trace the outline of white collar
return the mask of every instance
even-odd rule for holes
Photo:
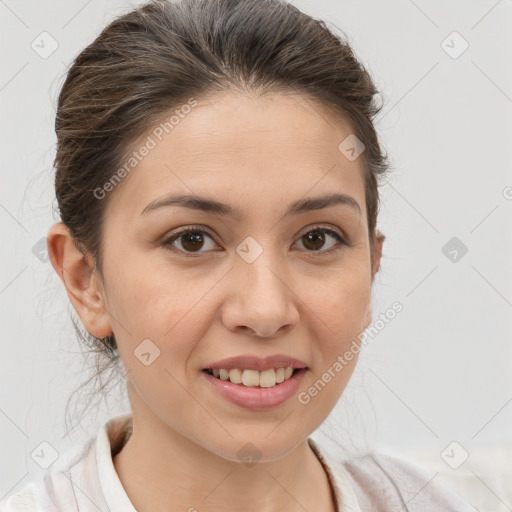
[[[129,499],[116,471],[113,461],[111,451],[111,438],[128,419],[131,418],[131,412],[109,419],[99,430],[97,438],[96,450],[98,477],[108,508],[111,512],[137,512],[133,505]]]
[[[361,512],[357,498],[346,471],[343,467],[342,463],[334,461],[325,451],[325,450],[310,437],[308,442],[311,447],[324,468],[329,478],[331,484],[334,489],[337,508],[338,512]]]

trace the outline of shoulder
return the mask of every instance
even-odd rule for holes
[[[94,453],[91,449],[95,439],[90,439],[73,447],[60,456],[50,468],[34,477],[27,485],[20,490],[3,498],[0,502],[0,512],[60,512],[64,510],[71,512],[77,510],[77,502],[74,487],[74,481],[83,481],[91,464]]]
[[[24,488],[16,493],[8,496],[0,501],[0,512],[36,511],[38,510],[35,497],[35,483],[31,483]]]
[[[476,509],[461,497],[442,480],[438,472],[430,472],[401,455],[380,449],[375,449],[368,453],[354,458],[341,460],[341,465],[352,484],[361,505],[361,510],[390,510],[390,505],[406,512],[430,512],[434,510],[442,510],[446,512],[475,512]]]
[[[113,492],[111,488],[115,473],[112,462],[112,455],[122,446],[130,426],[131,414],[122,414],[108,419],[99,429],[96,437],[91,437],[67,450],[43,473],[19,491],[6,497],[0,501],[0,512],[103,512],[109,510],[104,492],[105,488]],[[102,479],[99,471],[103,471]]]

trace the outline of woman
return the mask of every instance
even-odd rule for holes
[[[354,460],[336,461],[309,437],[331,412],[349,381],[357,361],[362,333],[371,321],[371,287],[381,259],[384,236],[377,230],[378,180],[388,169],[374,126],[376,87],[349,47],[317,21],[279,0],[186,0],[179,3],[152,1],[115,20],[77,57],[60,92],[57,114],[56,194],[62,221],[50,228],[47,239],[51,262],[92,341],[125,370],[132,413],[110,419],[94,439],[59,458],[44,478],[5,500],[2,510],[79,511],[349,511],[384,510],[467,511],[474,509],[442,484],[427,481],[424,472],[402,461],[375,452]]]

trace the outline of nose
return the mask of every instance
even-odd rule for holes
[[[264,255],[270,251],[264,251],[252,264],[242,260],[237,261],[229,276],[230,287],[229,298],[225,301],[222,312],[223,324],[230,330],[267,338],[281,336],[293,329],[299,319],[299,313],[296,304],[299,299],[294,293],[290,281],[289,274],[268,257]]]

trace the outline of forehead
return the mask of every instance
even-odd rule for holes
[[[214,196],[241,209],[281,204],[283,208],[298,198],[336,192],[346,193],[355,197],[364,211],[364,183],[361,157],[351,162],[338,147],[353,131],[348,120],[329,111],[307,96],[275,93],[262,97],[247,94],[230,92],[218,94],[202,99],[197,98],[197,105],[179,117],[175,116],[172,128],[167,133],[156,124],[130,148],[137,152],[143,145],[152,146],[123,180],[111,201],[112,207],[130,216],[138,216],[147,204],[169,193],[184,193]],[[164,124],[176,112],[175,108],[161,118]]]

